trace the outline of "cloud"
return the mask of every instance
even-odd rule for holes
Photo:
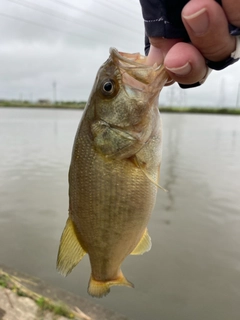
[[[140,5],[137,1],[116,1],[107,2],[103,0],[92,0],[81,2],[74,0],[70,1],[58,0],[45,0],[38,2],[31,0],[3,0],[0,6],[0,37],[1,41],[0,52],[1,69],[0,90],[0,98],[21,98],[26,99],[53,98],[53,81],[57,82],[57,100],[87,100],[93,84],[97,70],[107,58],[109,53],[109,47],[113,46],[122,51],[129,52],[144,52],[144,31]],[[186,103],[190,105],[217,105],[221,99],[225,105],[235,105],[240,71],[240,65],[237,64],[220,73],[214,72],[200,88],[185,90],[184,94],[177,84],[170,88],[164,88],[160,100],[162,104],[181,104]]]

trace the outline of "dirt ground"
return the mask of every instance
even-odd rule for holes
[[[21,274],[4,266],[0,266],[0,320],[64,320],[68,319],[85,320],[131,320],[123,316],[94,303],[89,298],[89,300],[60,289],[48,285],[41,280],[24,274]],[[50,304],[55,306],[55,304],[66,307],[68,311],[68,318],[55,312],[50,312],[48,308],[44,308],[35,302],[40,300],[46,301]]]
[[[65,320],[68,318],[61,316],[57,316],[50,312],[42,312],[37,305],[33,300],[27,297],[23,297],[19,296],[11,290],[6,288],[0,287],[0,319],[3,320],[41,320],[39,319],[48,320]]]

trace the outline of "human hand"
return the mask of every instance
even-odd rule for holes
[[[182,42],[181,39],[168,39],[160,37],[149,37],[151,45],[147,60],[147,64],[151,65],[155,63],[163,63],[168,71],[172,79],[182,84],[187,85],[199,82],[202,83],[208,72],[208,67],[206,63],[206,59],[215,62],[222,61],[230,57],[232,52],[236,51],[236,45],[237,37],[230,35],[228,23],[235,25],[236,27],[240,27],[240,0],[222,0],[222,8],[216,1],[210,0],[190,0],[184,7],[182,11],[182,20],[191,42],[191,43]]]

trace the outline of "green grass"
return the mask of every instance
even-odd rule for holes
[[[6,107],[29,108],[44,108],[49,109],[47,108],[68,109],[84,109],[86,102],[82,101],[78,102],[74,101],[65,101],[54,103],[49,102],[51,101],[46,101],[46,103],[39,103],[41,102],[32,103],[28,101],[8,100],[0,100],[0,107]],[[183,107],[173,106],[175,107],[167,106],[160,106],[159,108],[161,112],[176,113],[186,113],[209,114],[221,114],[240,115],[240,108],[224,108],[202,107]]]
[[[46,101],[46,103],[42,103],[38,102],[34,103],[28,101],[10,100],[0,100],[0,107],[8,107],[27,108],[50,108],[69,109],[84,109],[86,103],[82,101],[78,102],[71,101],[63,102],[51,103],[50,101]]]
[[[9,277],[8,276],[3,274],[4,275],[0,274],[0,286],[5,287],[3,288],[7,288],[9,284]]]
[[[56,304],[51,302],[47,299],[43,297],[40,297],[37,301],[36,299],[36,303],[42,311],[48,311],[52,312],[56,315],[60,315],[66,317],[73,320],[74,316],[71,312],[68,307],[67,307],[62,304]]]
[[[159,108],[161,112],[178,113],[187,113],[214,114],[223,114],[240,115],[240,108],[221,108],[195,107],[162,107],[160,106]]]
[[[64,303],[56,303],[56,302],[42,296],[28,289],[22,285],[20,281],[15,277],[9,275],[5,272],[1,271],[1,268],[0,271],[0,286],[7,288],[11,290],[17,294],[19,296],[27,297],[35,301],[39,308],[39,310],[42,314],[44,316],[44,311],[49,311],[55,314],[56,315],[63,316],[69,319],[75,319],[74,311],[71,311],[71,309],[63,304]]]

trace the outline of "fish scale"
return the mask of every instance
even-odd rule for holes
[[[150,67],[144,64],[144,58],[138,54],[128,54],[120,53],[115,49],[111,49],[109,58],[100,68],[85,110],[75,137],[69,174],[69,216],[61,238],[58,255],[57,268],[63,275],[67,275],[87,252],[89,256],[91,267],[91,274],[88,290],[89,294],[96,297],[101,297],[109,293],[111,286],[116,285],[134,286],[124,276],[121,270],[121,265],[124,259],[130,254],[143,254],[151,249],[151,241],[146,228],[152,211],[155,204],[161,158],[161,121],[158,109],[158,94],[168,78],[164,68],[156,66]]]

